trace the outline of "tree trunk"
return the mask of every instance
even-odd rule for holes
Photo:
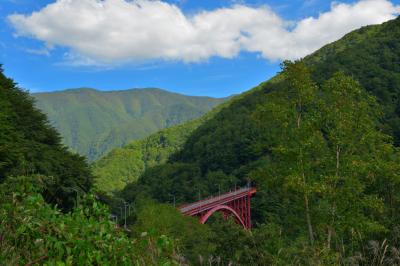
[[[340,159],[340,154],[341,150],[339,146],[340,145],[337,145],[336,154],[336,177],[340,176],[339,175]]]
[[[327,249],[330,250],[331,245],[332,229],[329,225],[328,227],[328,232],[327,245]]]
[[[310,209],[309,205],[309,201],[306,190],[305,192],[304,190],[304,195],[305,213],[309,236],[311,246],[313,246],[314,242],[314,236],[313,229],[311,221]],[[306,188],[306,180],[305,176],[304,169],[303,155],[302,148],[300,148],[300,159],[301,169],[303,181],[304,189]],[[299,112],[297,116],[297,128],[300,129],[301,125],[302,111],[302,107],[301,100],[300,98],[299,111]]]
[[[332,204],[331,211],[331,220],[330,225],[328,225],[327,247],[329,249],[330,249],[332,236],[332,230],[334,230],[333,225],[334,227],[335,215],[336,205],[336,201],[334,200]],[[341,149],[338,144],[337,146],[336,144],[336,174],[335,172],[336,180],[339,176],[340,160],[340,155]],[[337,179],[334,183],[334,189],[336,186]]]
[[[314,235],[312,226],[311,221],[309,206],[309,203],[308,198],[306,194],[304,194],[305,205],[306,217],[307,224],[308,228],[310,243],[312,246],[314,243]]]

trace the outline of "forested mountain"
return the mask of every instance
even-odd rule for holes
[[[366,27],[349,34],[337,42],[327,46],[301,61],[294,63],[286,62],[280,75],[236,99],[192,132],[185,142],[181,150],[170,156],[167,163],[147,169],[137,182],[129,185],[119,195],[130,202],[141,196],[149,196],[161,202],[171,202],[172,194],[178,203],[195,201],[199,193],[204,196],[217,193],[220,186],[222,190],[228,190],[237,184],[244,185],[250,180],[259,188],[254,200],[253,215],[261,230],[256,233],[273,240],[266,247],[264,242],[260,243],[266,253],[258,254],[261,266],[268,257],[278,264],[325,265],[330,264],[367,263],[380,259],[391,266],[396,259],[396,248],[390,249],[392,253],[378,259],[380,241],[385,241],[382,245],[386,250],[391,246],[399,246],[398,226],[400,199],[400,154],[393,144],[393,138],[398,144],[399,94],[400,18],[381,25]],[[372,254],[364,253],[370,240],[378,246]],[[230,259],[243,263],[238,256]]]
[[[133,140],[145,137],[163,128],[170,127],[198,117],[227,99],[220,99],[205,97],[198,97],[186,96],[157,89],[137,89],[109,92],[83,88],[49,93],[33,93],[37,107],[47,114],[51,122],[60,133],[66,145],[91,160],[97,159],[113,148],[122,146]]]
[[[65,209],[69,209],[73,206],[77,192],[83,194],[89,191],[92,185],[92,177],[91,172],[84,158],[76,154],[70,152],[61,142],[61,138],[57,131],[49,124],[46,116],[40,111],[34,107],[33,99],[28,93],[21,90],[17,87],[14,81],[4,76],[2,69],[0,69],[0,182],[4,180],[7,176],[38,175],[49,176],[45,179],[47,186],[44,195],[47,200]]]

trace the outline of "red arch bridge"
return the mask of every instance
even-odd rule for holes
[[[184,205],[179,207],[179,209],[183,215],[198,217],[201,223],[204,224],[213,213],[218,212],[222,212],[225,218],[232,216],[238,224],[242,225],[246,229],[251,229],[251,199],[252,195],[256,193],[256,188],[252,187],[247,187],[216,196],[201,200],[197,202],[190,204]]]

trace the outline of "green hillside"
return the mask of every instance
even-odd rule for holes
[[[233,100],[229,100],[220,104],[204,115],[199,118],[189,121],[185,123],[161,130],[149,136],[139,140],[134,141],[120,148],[116,148],[92,164],[93,173],[97,177],[95,181],[95,186],[103,192],[115,192],[122,189],[128,184],[137,180],[144,172],[148,168],[166,163],[170,156],[180,150],[187,139],[193,131],[206,121],[210,119],[222,109],[228,106]],[[233,97],[232,99],[242,98],[244,94]]]
[[[274,239],[274,246],[267,248],[268,252],[283,265],[296,261],[301,265],[337,265],[358,259],[366,261],[371,254],[363,253],[369,240],[379,243],[385,239],[392,245],[398,245],[398,217],[400,202],[400,153],[393,145],[392,138],[398,143],[399,95],[400,18],[378,26],[366,27],[349,34],[337,42],[327,46],[300,62],[286,63],[279,77],[263,84],[231,102],[190,134],[180,151],[170,156],[167,163],[147,169],[137,182],[127,186],[120,195],[130,202],[141,195],[147,195],[161,202],[170,202],[173,194],[178,204],[195,201],[199,193],[203,196],[219,193],[217,189],[228,190],[237,184],[244,185],[250,180],[259,187],[254,202],[253,214],[255,222],[266,230],[262,233]]]
[[[70,209],[74,205],[77,192],[83,194],[89,191],[92,185],[92,176],[89,168],[84,158],[76,154],[70,152],[61,143],[61,138],[56,130],[49,125],[47,118],[44,114],[34,107],[33,100],[31,96],[17,87],[14,81],[4,76],[2,69],[0,67],[0,182],[4,181],[7,177],[12,176],[33,175],[48,176],[48,178],[38,177],[36,179],[45,180],[46,188],[43,193],[46,200],[66,210]]]
[[[182,146],[187,138],[204,120],[200,118],[186,123],[162,130],[143,139],[134,141],[123,147],[114,149],[92,165],[94,175],[98,177],[95,181],[95,186],[102,191],[107,192],[111,192],[121,190],[129,183],[136,181],[139,177],[147,168],[162,164],[166,162],[170,155],[178,151]]]
[[[346,35],[343,39],[324,47],[313,54],[305,58],[305,62],[313,69],[313,76],[316,81],[321,82],[333,75],[336,71],[341,71],[359,81],[362,86],[376,97],[383,108],[385,129],[389,134],[393,135],[396,145],[400,147],[400,41],[400,18],[383,24],[364,27],[359,30]]]
[[[157,89],[136,89],[121,91],[104,92],[91,89],[75,89],[58,92],[33,94],[37,103],[37,107],[47,114],[51,122],[61,134],[66,145],[91,160],[97,159],[113,148],[122,146],[130,141],[142,138],[161,129],[182,123],[200,116],[225,100],[206,97],[194,97],[181,95]]]

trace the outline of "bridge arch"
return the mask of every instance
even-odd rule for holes
[[[200,222],[203,224],[208,220],[210,216],[216,212],[220,211],[224,211],[228,212],[233,215],[236,220],[246,229],[247,228],[243,220],[240,216],[235,210],[228,206],[224,205],[220,205],[213,208],[208,211],[200,218]]]

